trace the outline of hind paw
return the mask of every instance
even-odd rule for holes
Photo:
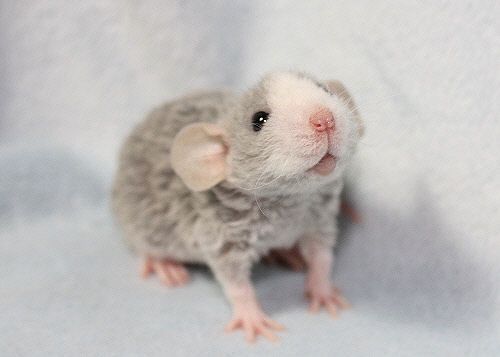
[[[179,286],[186,284],[190,278],[189,273],[185,266],[182,264],[170,259],[159,259],[150,257],[146,257],[143,262],[141,270],[141,274],[143,278],[147,278],[150,275],[154,273],[158,276],[162,283],[170,287]]]

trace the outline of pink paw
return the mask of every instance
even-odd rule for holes
[[[347,300],[343,297],[339,289],[330,285],[324,287],[316,285],[314,285],[306,289],[306,295],[310,301],[310,305],[309,310],[314,313],[318,312],[321,307],[326,307],[325,308],[330,314],[334,318],[336,318],[338,313],[338,309],[346,309],[351,306]]]
[[[169,259],[157,259],[148,257],[144,259],[142,267],[141,275],[146,279],[151,273],[156,273],[161,281],[166,285],[170,287],[184,285],[189,281],[189,274],[188,270],[184,266],[184,265]]]
[[[244,331],[247,341],[251,343],[255,342],[257,336],[261,335],[273,342],[278,341],[278,336],[273,331],[283,330],[284,326],[274,321],[270,318],[257,307],[251,306],[245,306],[243,305],[235,308],[232,320],[227,325],[225,329],[226,332],[231,332],[241,328]]]

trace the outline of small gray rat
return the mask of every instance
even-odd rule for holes
[[[202,263],[208,265],[221,285],[233,309],[233,317],[225,329],[229,331],[242,328],[250,342],[259,334],[272,340],[277,338],[273,331],[282,329],[281,325],[269,318],[262,310],[257,300],[250,277],[252,264],[272,249],[298,247],[307,265],[306,293],[310,300],[310,310],[317,311],[322,305],[334,316],[338,308],[348,304],[329,280],[337,231],[337,222],[344,171],[363,132],[363,125],[352,99],[339,81],[319,81],[306,74],[291,72],[275,72],[267,75],[254,87],[240,95],[231,92],[215,91],[191,95],[166,104],[156,109],[136,127],[123,145],[113,190],[113,208],[128,243],[144,260],[143,275],[155,272],[167,286],[181,285],[189,279],[184,263]]]

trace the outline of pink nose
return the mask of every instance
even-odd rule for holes
[[[312,115],[309,119],[310,122],[312,126],[316,131],[321,132],[334,128],[334,118],[332,114],[329,110],[325,109],[321,109]]]

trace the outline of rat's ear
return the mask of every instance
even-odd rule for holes
[[[363,136],[365,129],[363,121],[360,115],[356,105],[351,95],[344,85],[339,81],[335,80],[331,80],[326,82],[327,85],[330,91],[337,95],[345,101],[348,107],[352,112],[356,121],[358,122],[358,132],[360,137]]]
[[[171,164],[173,169],[186,185],[190,189],[194,191],[204,191],[214,186],[226,178],[227,172],[226,158],[228,149],[224,139],[225,134],[224,130],[215,124],[205,122],[192,124],[185,127],[178,133],[174,139],[171,150]]]

